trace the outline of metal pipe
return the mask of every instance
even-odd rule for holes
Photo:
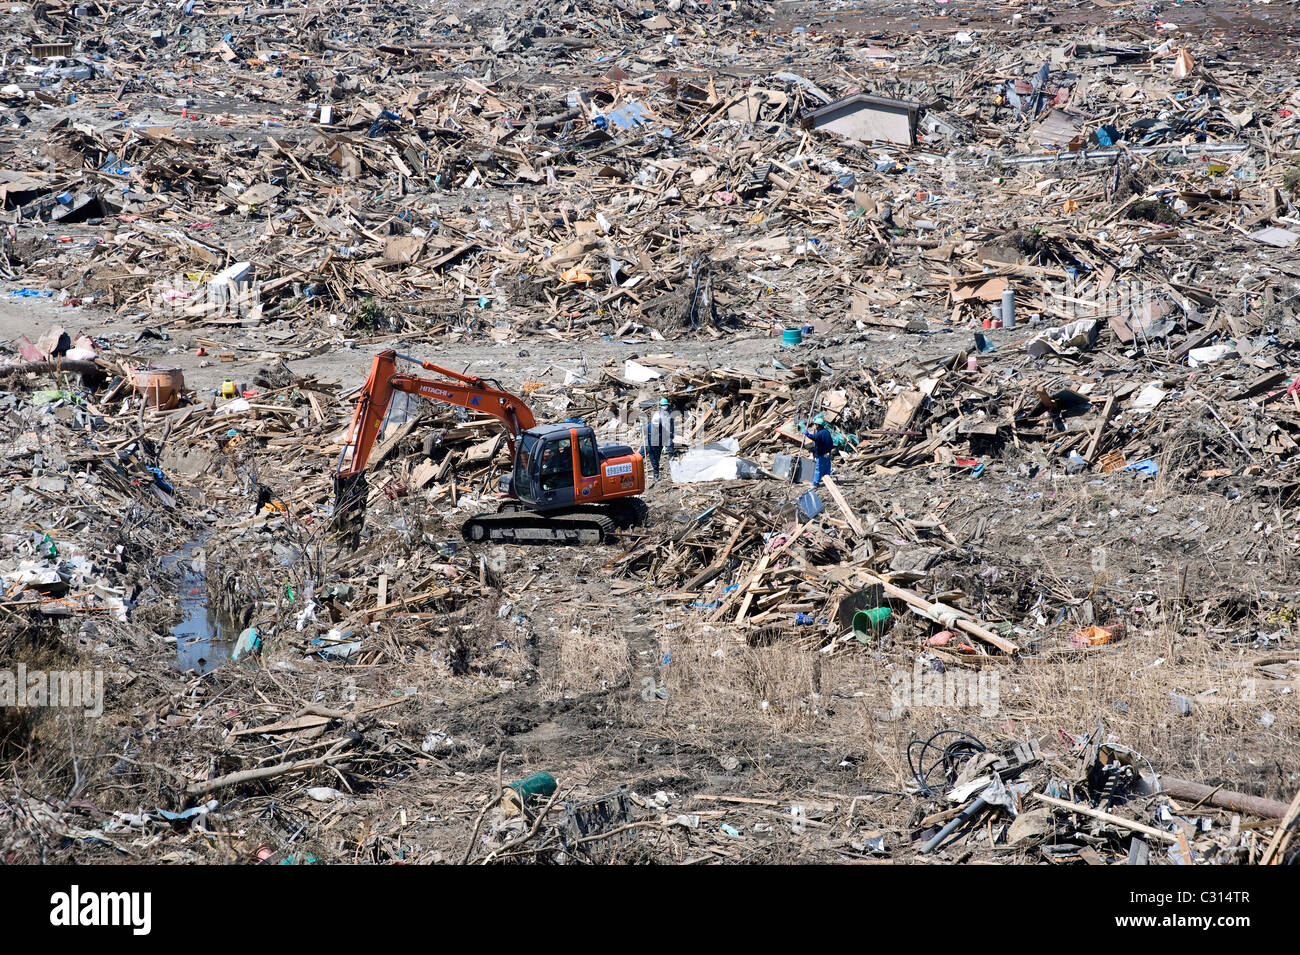
[[[980,795],[972,804],[950,822],[944,828],[921,847],[921,854],[928,855],[936,848],[954,831],[961,825],[968,821],[989,804],[984,795]]]

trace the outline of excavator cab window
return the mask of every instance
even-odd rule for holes
[[[520,438],[517,454],[513,480],[513,487],[515,492],[522,500],[533,502],[533,470],[532,466],[534,460],[539,453],[541,441],[537,436],[525,434]]]
[[[548,440],[545,445],[541,463],[541,488],[543,492],[555,491],[573,487],[572,443],[569,435],[560,438]]]
[[[593,477],[598,475],[600,471],[596,440],[593,433],[580,434],[578,439],[580,460],[580,469],[583,477]]]

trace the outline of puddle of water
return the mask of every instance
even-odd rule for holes
[[[178,583],[178,598],[182,619],[169,631],[177,640],[177,665],[180,670],[205,674],[228,661],[238,632],[224,616],[208,605],[205,569],[206,556],[200,539],[163,560],[163,570],[174,575]]]

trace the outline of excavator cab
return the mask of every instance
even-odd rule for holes
[[[587,426],[563,423],[535,427],[521,433],[517,443],[516,456],[508,492],[529,508],[543,512],[603,501],[639,492],[644,486],[643,467],[631,448],[624,445],[598,445],[593,429]]]

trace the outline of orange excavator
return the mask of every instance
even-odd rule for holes
[[[511,474],[501,476],[499,489],[506,498],[496,512],[474,515],[462,527],[465,540],[526,544],[595,544],[611,539],[617,529],[643,523],[649,511],[640,496],[646,488],[642,455],[623,444],[598,444],[592,428],[572,422],[539,426],[527,404],[489,379],[467,376],[391,350],[377,354],[361,394],[335,475],[335,519],[342,524],[363,519],[368,491],[366,465],[396,393],[412,394],[498,417],[505,426],[512,462]],[[427,378],[396,371],[399,357],[441,377]],[[344,458],[349,445],[353,452],[345,467]]]

